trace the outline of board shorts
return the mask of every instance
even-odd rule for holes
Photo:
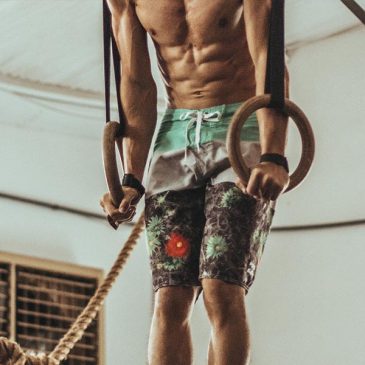
[[[244,193],[235,184],[236,176],[230,165],[225,142],[228,127],[234,113],[242,103],[236,103],[196,110],[184,109],[167,109],[162,119],[154,145],[148,169],[145,202],[145,214],[147,243],[154,291],[166,286],[197,286],[201,288],[201,280],[205,278],[217,279],[243,287],[247,293],[254,280],[256,271],[263,252],[274,214],[274,202],[264,202]],[[257,164],[261,153],[259,141],[259,132],[256,114],[252,114],[241,131],[241,151],[248,166],[252,167]]]

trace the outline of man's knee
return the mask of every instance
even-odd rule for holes
[[[187,287],[170,286],[166,287],[163,287],[158,290],[155,296],[155,303],[154,314],[159,321],[166,322],[174,322],[182,324],[188,321],[191,313],[196,294],[196,289],[192,287]]]
[[[226,283],[224,281],[216,279],[203,279],[202,283],[203,289],[203,295],[205,307],[210,320],[219,324],[223,324],[231,318],[234,318],[236,315],[241,317],[245,314],[244,293],[244,289],[237,285]]]

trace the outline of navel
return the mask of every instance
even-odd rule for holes
[[[196,91],[194,91],[193,94],[194,96],[200,98],[198,97],[202,97],[202,93],[203,95],[202,91],[198,90]]]

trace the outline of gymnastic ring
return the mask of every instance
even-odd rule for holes
[[[240,107],[235,113],[231,121],[227,134],[226,142],[229,159],[233,169],[244,185],[247,186],[251,171],[246,164],[241,153],[240,142],[240,131],[249,116],[257,110],[269,106],[271,95],[267,94],[256,96],[249,99],[245,102]],[[285,99],[284,113],[287,113],[295,123],[300,133],[302,144],[302,154],[298,165],[294,172],[290,175],[290,181],[288,186],[284,192],[288,192],[298,186],[304,180],[310,169],[314,158],[315,148],[315,141],[313,132],[310,123],[302,110],[294,103],[288,99]]]
[[[122,188],[119,176],[117,164],[116,154],[115,149],[116,145],[120,149],[122,144],[117,142],[121,142],[122,137],[118,136],[119,129],[121,124],[115,121],[111,121],[105,124],[103,135],[103,160],[105,176],[108,188],[114,205],[118,207],[123,198]]]

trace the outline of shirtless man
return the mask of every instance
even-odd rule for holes
[[[288,120],[283,115],[271,109],[262,109],[250,117],[242,133],[241,142],[242,151],[248,164],[254,168],[246,188],[236,179],[228,161],[225,145],[225,136],[230,119],[240,104],[252,96],[264,93],[269,21],[272,0],[107,0],[112,13],[113,29],[122,59],[121,98],[127,122],[124,143],[125,168],[134,183],[123,186],[124,199],[118,208],[112,205],[109,193],[105,194],[101,202],[105,212],[118,222],[130,220],[135,212],[135,204],[144,192],[138,188],[143,176],[157,117],[157,90],[151,72],[147,41],[147,32],[154,42],[162,78],[167,90],[168,108],[162,120],[148,169],[145,213],[148,243],[155,294],[155,305],[151,328],[148,357],[150,365],[187,365],[192,363],[192,347],[189,324],[194,303],[203,288],[203,298],[212,329],[208,355],[208,365],[243,365],[249,362],[250,345],[244,298],[253,281],[272,219],[274,202],[287,185],[289,178],[285,166],[272,162],[258,162],[261,153],[284,155]],[[286,90],[289,77],[286,72]]]

